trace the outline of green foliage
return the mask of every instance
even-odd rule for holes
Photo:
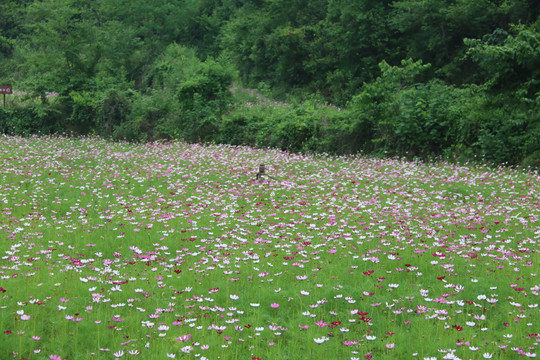
[[[537,163],[540,150],[540,145],[537,140],[540,136],[540,33],[536,27],[514,26],[510,34],[500,30],[496,31],[489,35],[484,36],[482,40],[474,40],[466,39],[465,43],[469,46],[468,54],[480,67],[486,80],[483,101],[479,141],[483,156],[488,160],[497,163],[519,164],[522,160],[526,164]]]
[[[65,133],[66,131],[60,125],[62,121],[60,114],[54,107],[46,106],[35,104],[36,105],[11,107],[0,107],[0,133],[4,134],[13,135],[50,134],[57,133]]]
[[[204,61],[200,61],[193,50],[176,44],[172,44],[166,48],[162,55],[158,57],[148,72],[143,82],[148,90],[144,93],[132,97],[130,104],[123,102],[127,121],[115,124],[114,137],[131,140],[138,139],[152,140],[158,138],[180,138],[190,141],[210,140],[216,133],[222,114],[227,110],[232,98],[229,88],[235,75],[233,69],[225,64],[225,60],[209,58]]]
[[[451,0],[310,0],[101,0],[92,2],[77,0],[4,0],[0,6],[0,84],[12,84],[18,92],[16,106],[3,111],[3,132],[22,133],[62,131],[131,140],[177,138],[189,141],[213,141],[280,147],[294,151],[359,152],[427,158],[437,156],[459,159],[479,158],[496,163],[534,165],[540,163],[540,77],[540,5],[533,1]],[[243,87],[257,88],[259,93],[242,92]],[[233,80],[240,91],[233,95],[230,90]]]
[[[234,111],[224,116],[218,141],[238,145],[247,145],[279,148],[297,152],[317,152],[340,153],[346,152],[344,141],[347,135],[341,125],[346,121],[347,113],[341,109],[322,104],[314,100],[310,100],[300,104],[288,104],[275,102],[247,103],[236,106]]]

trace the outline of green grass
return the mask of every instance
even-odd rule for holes
[[[533,356],[538,343],[538,305],[539,175],[508,169],[348,157],[309,156],[247,147],[190,145],[178,142],[143,144],[112,143],[94,138],[71,139],[56,137],[1,137],[0,142],[0,225],[2,229],[0,280],[0,359],[108,359],[113,358],[260,359],[388,359],[423,358],[504,359]],[[267,163],[267,172],[277,179],[254,180],[259,163]]]

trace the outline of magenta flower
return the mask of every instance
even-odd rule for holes
[[[191,339],[192,335],[190,334],[186,334],[188,335],[184,335],[177,338],[177,341],[184,342],[182,341],[186,341],[190,339]]]
[[[279,306],[279,304],[277,303],[272,303],[270,306],[273,308],[278,308]]]

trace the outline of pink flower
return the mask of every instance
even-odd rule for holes
[[[190,339],[191,339],[192,335],[190,334],[186,334],[188,335],[181,336],[177,338],[177,341],[184,342],[182,341],[186,341]]]
[[[60,356],[56,355],[51,355],[50,354],[49,359],[54,360],[62,360]]]
[[[279,306],[279,304],[277,303],[272,303],[270,306],[273,308],[278,308]]]

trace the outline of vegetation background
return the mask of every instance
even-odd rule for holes
[[[457,161],[477,160],[501,164],[540,167],[540,2],[533,0],[235,0],[2,0],[0,7],[0,84],[12,84],[17,94],[8,96],[8,105],[0,109],[0,132],[7,134],[70,133],[77,135],[93,134],[117,140],[183,139],[189,142],[209,142],[278,147],[296,152],[357,153],[427,159],[437,157]]]

